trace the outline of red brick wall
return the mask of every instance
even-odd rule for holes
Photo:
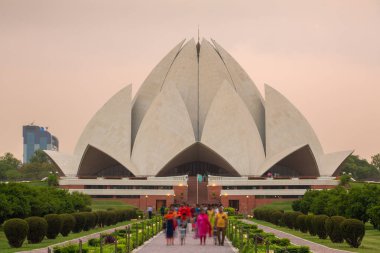
[[[236,195],[228,196],[225,195],[221,196],[221,198],[222,205],[227,208],[229,205],[229,200],[239,200],[239,213],[250,214],[252,209],[254,208],[255,202],[255,196],[253,195]]]
[[[175,202],[176,203],[181,204],[179,203],[187,202],[188,198],[188,187],[186,186],[174,186],[173,188],[175,196],[174,198]]]
[[[336,187],[337,186],[327,185],[315,185],[310,187],[312,188],[310,189],[332,189]]]
[[[221,199],[220,195],[221,193],[222,187],[220,186],[208,186],[208,202],[211,204],[216,204],[220,203]]]

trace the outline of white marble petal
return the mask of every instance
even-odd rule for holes
[[[132,117],[132,143],[134,142],[138,129],[145,115],[152,103],[155,98],[160,92],[169,70],[178,54],[185,40],[183,40],[173,48],[156,66],[147,77],[143,83],[140,87],[133,100]]]
[[[137,175],[141,176],[156,175],[162,168],[166,164],[179,152],[195,142],[194,132],[188,111],[184,102],[176,87],[173,87],[169,89],[165,89],[156,97],[142,122],[136,137],[132,152],[132,162],[138,167],[138,171]]]
[[[227,69],[230,74],[235,87],[237,92],[242,99],[246,105],[252,116],[256,124],[265,148],[265,111],[263,98],[255,84],[244,70],[235,59],[214,40],[212,41],[223,60]]]
[[[60,170],[64,175],[68,177],[72,177],[76,175],[77,173],[78,166],[79,162],[79,157],[71,155],[65,154],[55,151],[47,150],[43,150],[44,154],[45,152],[53,162]]]
[[[202,130],[210,107],[213,100],[221,85],[225,80],[233,87],[233,83],[231,78],[221,58],[213,46],[206,40],[202,40],[200,49],[199,64],[199,135],[202,139]]]
[[[175,86],[178,90],[182,97],[189,113],[190,117],[194,131],[194,135],[198,137],[198,71],[198,63],[196,46],[193,38],[185,44],[181,50],[173,63],[165,80],[164,84],[163,89],[169,89]]]
[[[317,160],[319,156],[323,155],[323,150],[319,141],[314,131],[311,126],[302,114],[285,97],[272,87],[265,85],[266,102],[265,103],[266,143],[266,150],[267,158],[271,157],[290,148],[302,145],[309,144],[311,149]]]
[[[334,175],[336,171],[345,160],[347,158],[355,151],[352,150],[347,150],[349,151],[345,151],[330,153],[324,155],[319,158],[319,162],[320,166],[319,168],[321,176],[330,176]]]
[[[204,126],[201,142],[212,149],[230,163],[240,175],[257,175],[259,171],[259,166],[264,162],[265,156],[264,150],[260,135],[255,123],[252,118],[245,104],[238,95],[228,81],[224,81],[222,84],[210,107]]]
[[[83,156],[84,152],[88,145],[96,147],[115,159],[132,172],[135,173],[133,166],[130,162],[131,144],[131,98],[132,86],[128,85],[116,94],[102,107],[99,110],[88,123],[85,129],[80,137],[75,149],[74,154],[79,157]]]

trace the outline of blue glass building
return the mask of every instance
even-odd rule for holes
[[[32,124],[23,126],[23,163],[27,163],[36,151],[40,149],[43,150],[53,150],[58,151],[59,147],[59,143],[58,138],[52,135],[46,128],[38,126]]]

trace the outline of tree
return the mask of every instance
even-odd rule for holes
[[[9,175],[13,175],[11,176],[13,177],[17,176],[18,170],[17,172],[18,168],[22,165],[21,161],[14,157],[14,155],[10,153],[6,153],[2,156],[0,156],[0,180],[8,180]]]
[[[54,187],[59,186],[59,182],[58,177],[55,173],[51,173],[48,177],[47,179],[48,185]]]
[[[31,158],[30,158],[29,162],[32,163],[49,163],[50,161],[49,157],[46,154],[43,150],[39,149],[38,150],[37,149]]]
[[[352,155],[348,157],[343,165],[342,174],[347,172],[347,174],[351,173],[352,177],[357,180],[380,180],[380,172],[374,165],[369,163],[366,159],[362,159],[358,156],[356,155]]]
[[[380,172],[380,153],[377,154],[371,157],[372,161],[371,162],[372,165],[375,166]]]

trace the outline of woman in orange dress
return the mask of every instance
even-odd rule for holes
[[[164,217],[166,224],[166,234],[167,246],[172,245],[174,245],[174,221],[176,217],[175,216],[173,210],[170,210]]]

